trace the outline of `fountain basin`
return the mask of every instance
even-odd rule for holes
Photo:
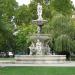
[[[33,34],[35,35],[31,35],[30,38],[32,40],[37,40],[38,39],[42,41],[42,40],[45,41],[43,40],[47,40],[51,39],[50,35],[48,34]]]
[[[35,23],[40,26],[41,25],[42,25],[47,22],[47,20],[39,19],[35,20],[32,20],[33,23]]]
[[[66,59],[66,55],[16,55],[15,58],[17,62],[18,60],[18,63],[24,63],[27,64],[25,63],[29,64],[27,63],[32,64],[44,64],[57,63],[64,63]]]

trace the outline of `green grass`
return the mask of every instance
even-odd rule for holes
[[[16,60],[13,58],[0,58],[0,60]]]
[[[75,75],[75,67],[1,67],[0,70],[0,75]]]

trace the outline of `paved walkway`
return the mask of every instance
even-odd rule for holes
[[[75,61],[68,61],[64,63],[56,63],[44,64],[9,64],[11,63],[7,64],[0,64],[0,67],[4,67],[13,66],[49,66],[62,67],[75,67]]]

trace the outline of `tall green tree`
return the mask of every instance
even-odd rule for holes
[[[75,28],[72,23],[71,19],[66,17],[61,14],[58,14],[54,16],[51,21],[50,25],[49,29],[50,27],[50,34],[52,34],[53,42],[53,49],[56,50],[62,51],[63,50],[69,50],[67,49],[72,50],[75,49],[71,47],[74,47],[72,43],[74,39],[73,37],[75,33]]]
[[[29,24],[31,21],[31,15],[30,8],[28,6],[24,5],[23,6],[19,6],[19,7],[16,11],[15,18],[16,16],[16,23],[19,25],[25,24]]]
[[[70,19],[71,18],[68,18],[62,15],[62,14],[59,14],[55,15],[52,19],[50,25],[52,31],[53,29],[52,35],[54,32],[54,37],[56,37],[62,34],[66,34],[70,35],[68,34],[73,33],[74,29],[74,28]]]
[[[64,15],[70,15],[71,14],[73,9],[74,9],[74,7],[71,0],[58,0],[60,1],[56,0],[51,0],[51,7],[58,12]]]
[[[7,20],[7,21],[11,20],[12,16],[14,16],[14,14],[18,6],[17,2],[15,1],[17,0],[0,0],[0,10],[3,18],[4,17],[5,18],[6,16]]]
[[[71,51],[72,45],[72,40],[71,39],[68,35],[62,34],[61,35],[57,37],[55,41],[55,45],[53,46],[55,46],[55,50],[58,51]]]
[[[33,1],[29,4],[29,8],[31,15],[32,20],[35,19],[37,19],[37,3],[34,1]]]
[[[3,44],[4,46],[6,45],[10,48],[12,48],[13,44],[13,38],[12,31],[12,27],[11,20],[13,15],[14,17],[15,11],[17,8],[17,4],[16,0],[0,0],[0,33],[3,38],[4,38],[4,43],[6,44]],[[3,48],[7,49],[5,47]],[[1,40],[0,39],[0,41],[1,41]]]
[[[36,26],[31,25],[25,26],[27,25],[21,25],[23,26],[19,26],[19,28],[20,32],[16,35],[16,49],[17,51],[15,52],[23,51],[21,52],[25,51],[24,52],[29,48],[31,40],[30,39],[30,35],[31,37],[33,33],[34,34],[36,31]]]

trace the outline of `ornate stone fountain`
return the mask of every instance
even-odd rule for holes
[[[35,64],[33,65],[37,64],[41,64],[39,65],[44,64],[56,63],[60,62],[58,63],[63,62],[64,62],[66,58],[65,55],[51,55],[50,52],[50,46],[49,48],[48,43],[50,38],[48,34],[42,34],[42,26],[45,25],[43,24],[47,22],[47,20],[44,20],[42,17],[42,5],[39,4],[41,3],[38,3],[37,10],[38,19],[37,20],[33,20],[34,23],[37,23],[37,29],[38,33],[31,36],[30,37],[30,38],[32,42],[31,46],[29,47],[30,49],[30,55],[15,55],[16,63],[25,64]]]
[[[42,26],[43,26],[46,21],[47,23],[47,20],[44,20],[42,17],[42,6],[39,2],[37,6],[37,11],[38,19],[36,20],[32,20],[32,22],[37,24],[38,28],[37,26],[37,31],[38,33],[31,36],[30,37],[31,41],[32,39],[32,43],[30,47],[29,46],[30,50],[30,55],[49,55],[50,53],[50,49],[48,45],[49,37],[49,35],[47,34],[42,34]]]

